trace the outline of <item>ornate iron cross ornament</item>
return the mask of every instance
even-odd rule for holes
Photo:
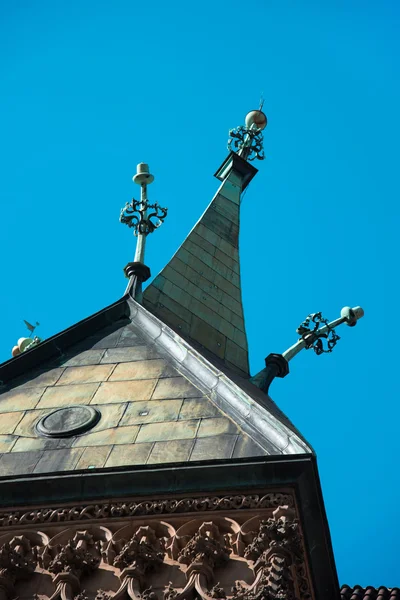
[[[266,368],[261,371],[249,380],[267,394],[270,386],[275,377],[284,378],[289,372],[289,361],[293,359],[296,355],[304,349],[308,349],[312,348],[317,355],[325,353],[330,353],[336,345],[339,338],[335,331],[335,327],[345,324],[351,327],[355,326],[358,320],[364,316],[364,311],[360,306],[352,308],[348,307],[342,308],[340,317],[331,322],[324,318],[320,312],[311,314],[303,321],[296,331],[301,336],[296,343],[281,354],[271,353],[265,358]]]
[[[240,154],[241,150],[246,159],[251,161],[255,159],[264,160],[265,156],[263,148],[263,135],[260,129],[252,129],[244,126],[240,126],[229,131],[228,150],[233,151]]]
[[[150,204],[147,198],[147,187],[154,181],[154,176],[150,173],[148,164],[144,163],[137,164],[137,172],[133,178],[134,183],[141,186],[141,195],[140,200],[132,199],[131,203],[127,203],[120,213],[120,222],[127,225],[134,230],[134,233],[137,238],[137,243],[134,262],[144,263],[146,237],[161,225],[164,221],[167,215],[167,208],[160,207],[158,203]]]
[[[256,158],[262,161],[265,157],[263,146],[263,137],[262,130],[267,126],[267,117],[261,110],[261,104],[260,109],[251,111],[246,116],[244,126],[240,126],[229,131],[228,150],[235,152],[246,160],[252,161]]]
[[[335,331],[335,327],[344,323],[351,327],[355,326],[358,320],[363,317],[365,311],[360,307],[344,307],[341,311],[341,316],[335,320],[331,322],[322,317],[321,312],[310,314],[296,330],[301,337],[297,342],[282,354],[285,360],[289,361],[303,349],[308,349],[312,348],[317,355],[331,352],[340,338]]]
[[[151,233],[163,223],[167,215],[167,208],[163,208],[158,205],[158,203],[151,204],[133,199],[130,203],[126,203],[125,207],[121,209],[120,218],[120,222],[134,229],[134,235],[138,237],[138,234],[146,235]],[[149,209],[153,212],[148,213]]]
[[[295,331],[300,334],[305,343],[305,349],[309,349],[312,348],[317,355],[320,355],[324,353],[330,353],[336,345],[340,337],[336,334],[335,329],[332,328],[327,319],[323,318],[321,312],[318,312],[307,316],[307,317]],[[322,328],[325,324],[324,333],[322,333]]]
[[[146,240],[149,233],[153,233],[164,221],[167,215],[167,208],[160,207],[158,203],[150,204],[147,198],[147,188],[154,180],[154,176],[150,173],[148,164],[144,163],[137,164],[137,171],[133,178],[134,183],[141,187],[140,201],[133,198],[131,202],[126,204],[120,213],[120,222],[127,225],[132,228],[137,239],[134,261],[127,264],[124,270],[125,275],[129,280],[125,294],[129,293],[138,302],[142,302],[142,283],[148,280],[151,275],[150,268],[144,264]]]

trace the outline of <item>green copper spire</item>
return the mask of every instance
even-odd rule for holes
[[[229,145],[231,152],[215,175],[222,182],[215,196],[203,215],[172,258],[143,294],[143,305],[198,348],[203,348],[208,358],[216,358],[219,365],[224,364],[245,377],[249,377],[248,347],[244,319],[241,289],[239,255],[239,232],[241,195],[257,171],[247,160],[262,158],[261,130],[266,124],[266,116],[260,111],[251,111],[246,118],[246,125],[230,132],[231,138]]]

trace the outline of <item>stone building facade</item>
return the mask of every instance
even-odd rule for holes
[[[216,174],[221,185],[208,208],[165,268],[147,287],[141,300],[134,294],[139,272],[133,272],[126,294],[114,304],[0,366],[0,599],[103,600],[124,598],[134,600],[230,599],[235,600],[331,600],[339,598],[339,588],[315,457],[311,446],[249,373],[248,349],[242,305],[238,246],[241,196],[257,171],[250,162],[232,150]],[[383,592],[343,587],[343,599],[397,599],[397,590]]]

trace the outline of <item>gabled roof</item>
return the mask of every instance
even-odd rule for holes
[[[3,382],[0,395],[0,476],[80,469],[93,467],[245,457],[267,454],[309,453],[310,448],[266,394],[260,405],[260,391],[248,382],[234,381],[203,357],[169,327],[128,296],[120,301],[0,366],[0,378]],[[94,428],[83,434],[62,439],[41,438],[34,427],[40,418],[58,408],[71,405],[88,405],[99,410],[101,418]]]
[[[131,297],[135,286],[129,285],[127,294],[118,302],[0,366],[0,453],[0,475],[35,473],[153,463],[164,463],[251,457],[262,455],[299,454],[312,452],[311,448],[274,402],[249,380],[248,351],[241,296],[238,242],[241,194],[257,171],[251,164],[232,151],[216,174],[222,183],[210,205],[172,259],[144,292],[142,306]],[[83,415],[90,415],[84,425],[75,427]],[[46,431],[45,422],[53,424],[57,431]],[[64,430],[64,423],[74,423],[73,429]],[[77,408],[56,412],[72,405]],[[57,436],[46,438],[43,433]]]

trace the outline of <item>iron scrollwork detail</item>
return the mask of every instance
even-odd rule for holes
[[[263,135],[261,130],[256,128],[249,128],[244,126],[240,126],[229,131],[228,150],[233,151],[237,153],[244,149],[244,158],[251,161],[255,159],[264,160],[265,156],[263,148]]]
[[[160,207],[157,203],[151,204],[133,199],[130,203],[126,203],[125,207],[121,209],[120,218],[120,222],[134,229],[135,237],[139,234],[146,235],[150,234],[163,223],[167,215],[168,209]],[[150,212],[147,214],[148,209]]]
[[[307,316],[307,317],[296,330],[298,334],[300,334],[305,343],[305,348],[308,349],[312,348],[317,355],[320,355],[324,353],[331,353],[340,338],[329,324],[328,320],[322,317],[322,313],[318,312]],[[322,332],[320,331],[323,326],[326,331]]]

